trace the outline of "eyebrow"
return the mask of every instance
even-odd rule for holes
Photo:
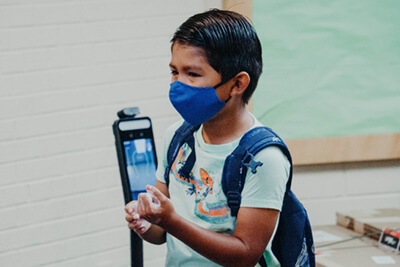
[[[186,65],[188,66],[184,66],[183,69],[185,71],[202,71],[202,68],[194,65]],[[176,69],[176,67],[172,64],[171,63],[169,64],[170,68]]]

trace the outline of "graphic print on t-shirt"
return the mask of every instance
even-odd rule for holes
[[[200,167],[199,173],[191,173],[189,178],[186,178],[179,175],[179,169],[185,164],[187,156],[190,152],[181,148],[177,157],[173,164],[171,169],[177,181],[188,186],[186,192],[188,196],[193,196],[196,204],[194,212],[197,217],[208,222],[215,223],[225,223],[229,218],[229,209],[226,202],[222,199],[218,200],[209,196],[218,193],[224,193],[220,192],[214,192],[214,181],[207,171]]]

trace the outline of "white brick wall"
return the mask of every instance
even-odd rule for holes
[[[392,161],[353,163],[302,167],[298,166],[294,168],[293,189],[298,197],[301,199],[309,214],[311,223],[315,225],[330,224],[336,224],[336,212],[340,212],[364,209],[393,208],[400,208],[400,160],[394,160]]]
[[[129,232],[124,221],[123,199],[111,125],[116,118],[116,111],[128,106],[139,106],[143,115],[150,116],[153,121],[157,147],[161,147],[161,137],[167,125],[179,118],[167,100],[169,81],[170,39],[175,29],[190,15],[214,7],[221,7],[221,1],[151,0],[147,1],[127,0],[67,0],[0,0],[0,266],[130,266]],[[145,266],[163,266],[165,246],[144,245]]]

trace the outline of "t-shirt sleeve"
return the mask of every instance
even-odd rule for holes
[[[290,162],[280,149],[275,146],[270,146],[259,152],[255,157],[255,161],[260,161],[264,164],[258,167],[256,172],[254,175],[249,168],[242,194],[241,207],[245,207],[266,208],[275,209],[280,211],[282,206],[284,194],[286,189],[286,184],[288,180],[290,172]]]
[[[167,160],[167,154],[169,146],[175,132],[183,122],[183,120],[181,120],[176,122],[169,126],[165,132],[164,137],[162,149],[160,154],[159,155],[158,165],[156,173],[156,178],[161,182],[165,183],[165,176],[164,178],[165,168],[166,168],[168,163]]]

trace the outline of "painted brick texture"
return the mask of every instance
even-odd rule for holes
[[[152,118],[157,147],[161,146],[161,139],[165,128],[179,117],[168,101],[170,48],[169,41],[175,29],[189,16],[213,7],[221,7],[221,1],[152,0],[148,1],[129,0],[69,1],[53,0],[20,1],[2,0],[0,6],[0,266],[130,266],[129,231],[124,220],[123,199],[111,125],[116,118],[116,111],[129,106],[139,106],[142,114]],[[145,266],[163,266],[166,247],[145,244]]]

